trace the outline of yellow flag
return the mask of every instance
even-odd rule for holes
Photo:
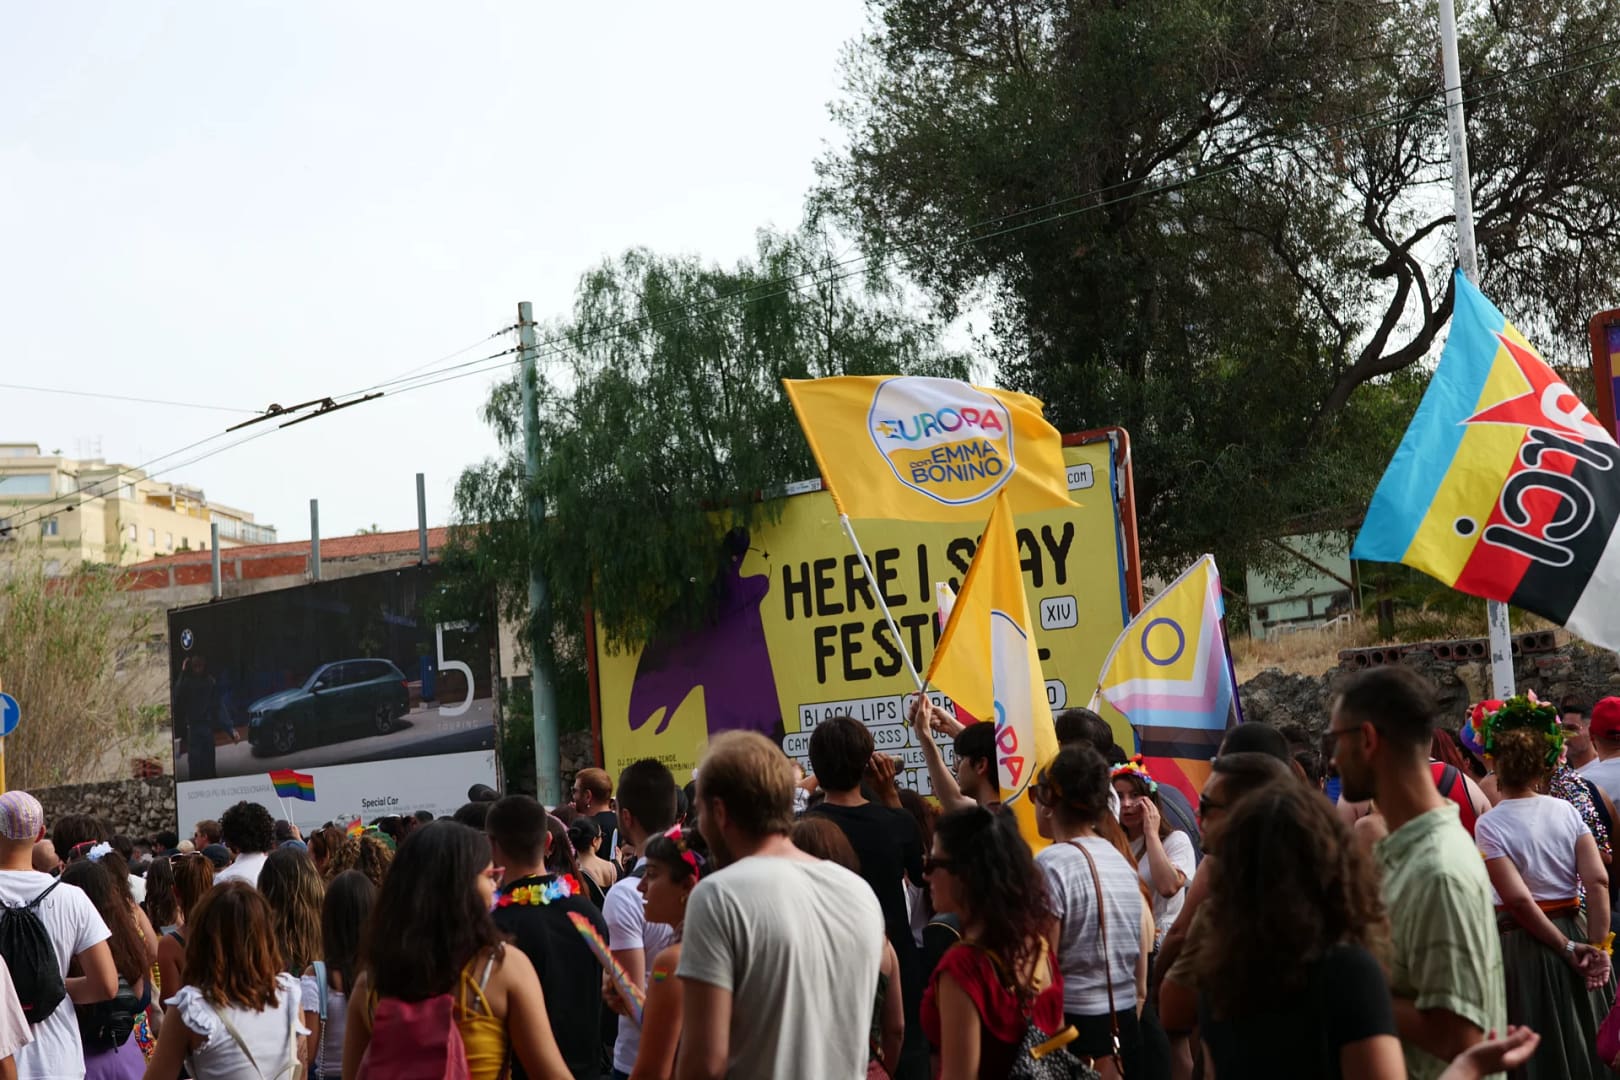
[[[1016,513],[1070,507],[1059,433],[1044,419],[1040,401],[1026,395],[940,378],[892,376],[852,377],[784,381],[784,386],[839,512],[853,518],[885,518],[924,521],[984,521],[990,503],[1005,491]]]
[[[1002,802],[1014,810],[1026,839],[1037,849],[1046,843],[1036,832],[1029,790],[1039,767],[1057,755],[1058,747],[1028,604],[1009,495],[1000,493],[933,657],[927,679],[972,718],[996,724],[997,765]]]

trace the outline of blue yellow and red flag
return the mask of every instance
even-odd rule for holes
[[[1002,802],[1013,810],[1026,839],[1037,848],[1047,843],[1037,835],[1028,789],[1039,767],[1057,755],[1058,747],[1028,604],[1009,494],[999,495],[934,654],[926,679],[951,698],[959,711],[995,724],[999,784]]]
[[[1410,565],[1467,594],[1509,603],[1553,620],[1598,646],[1620,650],[1620,462],[1620,446],[1503,314],[1458,272],[1454,316],[1445,350],[1417,411],[1375,493],[1351,557]]]
[[[1224,606],[1218,569],[1212,556],[1205,555],[1150,601],[1122,632],[1101,669],[1098,693],[1131,722],[1140,754],[1155,778],[1178,788],[1195,803],[1226,730],[1243,720],[1223,624]]]
[[[784,381],[784,386],[839,513],[854,518],[880,518],[921,521],[985,521],[994,500],[1005,491],[1016,513],[1070,507],[1060,434],[1044,419],[1042,403],[1028,395],[941,378],[896,376],[848,377]]]
[[[295,798],[307,801],[316,801],[313,776],[287,769],[270,771],[268,775],[279,798]]]

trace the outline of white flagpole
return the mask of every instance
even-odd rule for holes
[[[1475,238],[1470,175],[1458,46],[1457,24],[1453,0],[1438,0],[1444,85],[1452,170],[1459,265],[1468,280],[1477,286],[1479,279],[1478,258]],[[1494,695],[1501,700],[1513,695],[1515,684],[1508,606],[1501,601],[1487,600],[1487,613]]]
[[[924,694],[926,686],[901,636],[896,622],[883,595],[881,587],[865,553],[859,542],[848,514],[840,512],[839,519],[842,527],[862,564],[863,570],[872,589],[874,597],[882,613],[919,694]]]

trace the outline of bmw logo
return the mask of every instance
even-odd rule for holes
[[[193,647],[194,641],[193,631],[188,628],[182,630],[180,636],[180,643],[183,650],[189,651]]]

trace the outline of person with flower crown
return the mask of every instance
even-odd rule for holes
[[[637,887],[645,899],[645,909],[648,920],[674,927],[675,940],[650,960],[647,992],[643,1008],[642,1035],[630,1080],[668,1080],[674,1073],[683,1019],[684,994],[681,981],[674,977],[682,951],[681,934],[689,898],[708,865],[706,845],[700,832],[677,824],[648,840],[643,850],[647,862]]]
[[[491,807],[485,823],[496,866],[502,867],[502,881],[494,900],[494,922],[532,962],[540,981],[553,1034],[561,1054],[576,1080],[601,1076],[602,969],[568,915],[572,913],[586,917],[605,941],[608,926],[576,875],[547,870],[556,836],[545,808],[525,794],[504,797]],[[519,1064],[512,1074],[518,1078],[525,1076]]]
[[[1596,1052],[1597,1029],[1613,998],[1610,980],[1608,876],[1592,833],[1571,803],[1543,793],[1563,750],[1563,735],[1556,706],[1528,694],[1511,697],[1485,712],[1474,728],[1497,778],[1501,801],[1478,820],[1475,836],[1492,882],[1505,969],[1509,1020],[1540,1032],[1542,1044],[1523,1070],[1526,1078],[1598,1078],[1608,1072]],[[1579,901],[1583,885],[1587,903],[1583,920]]]
[[[1124,764],[1114,766],[1110,773],[1112,785],[1120,800],[1120,821],[1125,830],[1140,877],[1151,898],[1157,941],[1161,941],[1179,915],[1185,900],[1188,885],[1195,873],[1196,859],[1191,839],[1163,816],[1158,784],[1140,755]]]

